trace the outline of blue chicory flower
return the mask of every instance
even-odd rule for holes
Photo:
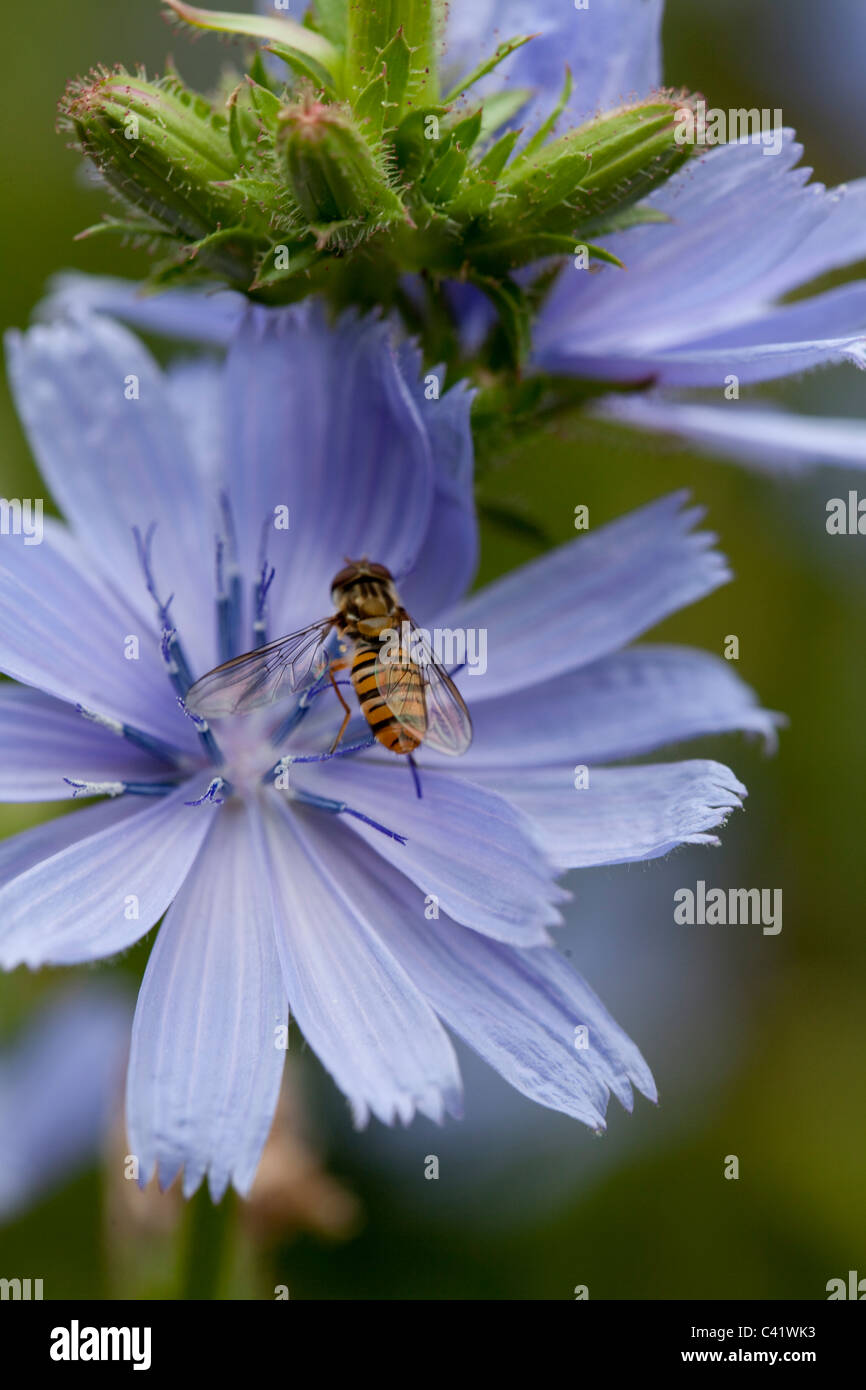
[[[664,617],[717,588],[730,574],[681,493],[662,499],[551,553],[464,599],[477,563],[468,391],[461,385],[428,400],[417,354],[378,319],[346,316],[332,328],[313,301],[282,312],[248,308],[224,356],[158,366],[134,336],[101,314],[78,314],[10,336],[11,381],[34,452],[67,524],[46,518],[41,545],[12,534],[0,540],[0,668],[16,680],[0,697],[0,795],[15,801],[108,793],[92,805],[17,836],[4,845],[0,906],[0,963],[7,968],[90,961],[127,949],[163,917],[137,1002],[128,1079],[127,1126],[143,1184],[155,1173],[166,1187],[183,1168],[187,1195],[208,1175],[212,1194],[250,1187],[277,1101],[289,1007],[309,1044],[349,1099],[358,1122],[460,1113],[460,1078],[445,1023],[528,1097],[602,1129],[609,1092],[630,1109],[633,1086],[652,1098],[654,1081],[638,1051],[549,941],[565,895],[556,880],[567,868],[653,858],[682,843],[717,843],[714,833],[745,791],[727,767],[705,760],[605,766],[698,735],[741,728],[772,738],[773,722],[722,659],[679,646],[627,646]],[[419,624],[486,632],[487,671],[457,676],[474,718],[475,742],[459,761],[420,750],[420,800],[403,760],[380,749],[323,759],[340,719],[330,690],[201,728],[178,703],[188,683],[233,650],[249,648],[327,614],[330,580],[347,557],[364,553],[400,574],[400,595]],[[589,765],[591,789],[575,790],[575,764]],[[589,1048],[574,1046],[578,1027],[588,1028]],[[292,757],[287,785],[273,773]]]
[[[634,427],[674,436],[700,448],[772,470],[822,463],[866,465],[866,426],[859,420],[803,417],[771,406],[724,400],[722,393],[736,377],[738,388],[795,375],[819,366],[847,361],[866,368],[866,283],[860,280],[787,304],[784,297],[866,257],[866,178],[829,192],[799,163],[804,150],[786,129],[775,153],[757,135],[707,149],[647,198],[645,205],[668,218],[597,239],[628,268],[601,265],[593,276],[566,264],[533,325],[533,361],[540,370],[623,385],[650,384],[650,389],[608,395],[593,407],[597,415]],[[644,97],[662,84],[661,34],[664,0],[595,0],[583,9],[566,0],[488,0],[450,8],[446,50],[455,68],[469,69],[495,32],[500,36],[540,31],[494,75],[537,93],[518,119],[531,130],[541,121],[568,63],[574,75],[573,93],[560,123],[562,129],[628,99]],[[471,288],[461,287],[453,302],[468,316],[470,335],[487,311]],[[689,395],[689,388],[712,388],[711,400]]]
[[[0,1221],[15,1218],[41,1196],[95,1158],[106,1141],[115,1108],[122,1098],[123,1068],[127,1051],[131,1010],[123,992],[105,982],[85,984],[53,997],[33,1014],[21,1036],[0,1053]],[[4,877],[17,859],[14,839],[0,846]]]

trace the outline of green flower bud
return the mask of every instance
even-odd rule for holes
[[[230,144],[227,118],[215,113],[204,99],[186,91],[174,77],[153,82],[118,68],[112,72],[96,71],[86,80],[70,85],[62,106],[62,115],[76,134],[83,153],[91,158],[108,182],[132,205],[193,241],[240,218],[244,200],[223,183],[235,174],[239,164]]]
[[[494,200],[476,230],[479,264],[488,265],[501,258],[506,266],[516,265],[544,254],[543,248],[566,250],[569,240],[583,228],[591,228],[640,200],[665,181],[689,157],[690,149],[677,142],[675,118],[684,101],[664,97],[609,113],[517,159],[500,175]]]
[[[390,185],[380,159],[357,128],[350,114],[337,106],[308,100],[300,105],[282,109],[279,117],[277,149],[284,159],[290,187],[294,197],[308,223],[321,234],[338,231],[348,233],[349,238],[371,231],[405,215],[400,198]]]

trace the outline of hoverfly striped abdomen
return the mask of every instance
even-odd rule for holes
[[[380,645],[359,641],[352,660],[351,679],[363,714],[377,740],[392,752],[399,754],[410,754],[420,745],[426,720],[423,684],[419,672],[413,673],[408,664],[404,668],[403,679],[413,687],[401,703],[402,718],[398,718],[379,691]],[[418,735],[407,724],[417,724]]]

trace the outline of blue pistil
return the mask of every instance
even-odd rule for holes
[[[407,755],[407,760],[410,767],[416,792],[417,798],[422,800],[422,791],[419,771],[415,762],[414,757],[411,753]]]
[[[151,755],[167,763],[174,765],[182,763],[185,757],[183,751],[157,737],[129,725],[122,721],[103,715],[78,703],[76,707],[83,718],[118,735],[131,744]]]
[[[384,826],[361,812],[349,807],[346,803],[318,796],[314,794],[300,791],[294,791],[294,798],[302,804],[334,814],[345,814],[355,818],[379,832],[405,846],[407,841],[406,837]]]
[[[310,755],[288,755],[283,761],[283,765],[299,763],[316,763],[328,761],[334,758],[349,756],[373,747],[376,741],[375,737],[371,735],[366,740],[352,745],[342,746],[332,752]]]
[[[218,766],[223,764],[224,759],[208,723],[204,718],[194,713],[188,709],[182,697],[178,697],[178,705],[182,712],[193,722],[199,737],[211,760]]]
[[[154,797],[167,795],[177,789],[179,782],[127,782],[123,781],[105,782],[90,782],[64,777],[63,781],[73,789],[73,799],[82,796],[104,796],[115,797],[123,795],[133,795]]]
[[[271,735],[270,740],[275,747],[279,747],[296,729],[308,712],[314,698],[323,693],[327,686],[327,669],[317,679],[312,686],[301,695],[297,703]],[[344,684],[349,682],[338,682]]]
[[[193,682],[191,673],[175,629],[172,625],[169,612],[173,595],[164,603],[160,599],[153,575],[151,560],[151,546],[157,523],[152,523],[143,538],[138,527],[132,528],[147,589],[155,604],[161,627],[161,645],[162,655],[171,681],[178,694],[183,698]]]
[[[151,546],[156,527],[155,521],[149,527],[143,538],[138,527],[132,527],[134,537],[148,592],[154,601],[161,627],[161,649],[167,672],[178,697],[179,704],[185,711],[184,698],[193,683],[191,672],[183,650],[169,616],[169,610],[173,595],[164,603],[160,599],[154,578],[151,560]],[[221,765],[224,759],[206,722],[194,720],[199,736],[208,755],[215,764]]]
[[[219,795],[220,792],[225,792],[227,796],[231,794],[231,786],[223,777],[219,776],[213,779],[204,793],[198,798],[185,802],[186,806],[200,806],[208,802],[218,805],[223,804],[225,797]]]
[[[241,654],[241,625],[242,589],[234,522],[228,494],[222,491],[219,500],[223,523],[223,536],[217,538],[218,633],[221,663]]]
[[[254,649],[266,645],[267,641],[267,618],[266,614],[268,593],[275,576],[275,568],[268,565],[266,560],[262,561],[260,576],[255,589],[255,609],[253,627],[253,633]]]

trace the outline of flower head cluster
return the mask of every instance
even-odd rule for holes
[[[862,280],[805,296],[808,287],[866,257],[866,180],[832,191],[810,180],[791,130],[723,129],[724,144],[701,148],[693,98],[663,90],[660,35],[664,0],[597,0],[583,8],[561,0],[363,4],[313,6],[303,26],[264,4],[259,15],[213,14],[177,0],[166,0],[182,24],[255,41],[253,63],[208,98],[189,90],[174,72],[154,82],[122,70],[100,71],[69,87],[62,120],[127,208],[122,217],[98,224],[150,244],[158,254],[152,284],[215,279],[262,303],[281,304],[319,293],[338,308],[380,306],[400,314],[430,360],[479,385],[474,422],[479,445],[489,451],[519,427],[584,408],[603,420],[683,439],[695,446],[774,470],[822,462],[863,466],[866,434],[859,420],[805,418],[739,395],[750,387],[833,363],[866,363],[866,300]]]
[[[527,353],[530,302],[514,274],[543,259],[572,254],[576,236],[591,259],[612,259],[595,242],[598,236],[642,218],[634,206],[686,161],[692,151],[676,139],[675,115],[686,99],[658,90],[629,105],[617,96],[604,111],[559,136],[553,130],[572,98],[572,77],[561,63],[555,82],[562,95],[545,117],[537,109],[526,139],[514,120],[534,95],[530,87],[497,81],[497,70],[534,41],[530,32],[508,35],[489,53],[470,55],[441,0],[384,5],[350,4],[343,15],[314,8],[303,26],[280,14],[226,15],[167,0],[175,17],[191,26],[257,39],[273,61],[267,66],[259,49],[249,71],[213,99],[191,92],[175,73],[155,81],[122,69],[97,71],[70,86],[61,108],[63,122],[133,215],[107,225],[153,243],[163,252],[156,283],[211,275],[267,304],[287,303],[317,292],[339,305],[384,305],[414,316],[406,276],[462,280],[486,296],[501,327],[508,356],[519,362]]]
[[[529,1097],[601,1129],[610,1092],[629,1108],[633,1089],[655,1094],[642,1056],[552,945],[566,868],[653,858],[682,843],[708,843],[744,790],[726,767],[706,759],[615,764],[695,736],[741,728],[772,737],[773,722],[723,660],[679,646],[630,645],[663,618],[717,588],[729,572],[682,495],[668,497],[542,557],[466,598],[477,559],[468,391],[458,385],[434,400],[424,391],[418,354],[382,320],[349,314],[333,325],[315,302],[284,310],[248,309],[223,355],[158,366],[133,335],[99,313],[52,319],[10,339],[11,376],[23,422],[65,522],[47,521],[39,546],[9,534],[0,542],[0,668],[17,682],[0,691],[0,791],[8,799],[93,801],[4,845],[0,902],[0,959],[5,967],[91,961],[126,949],[162,919],[139,996],[128,1073],[128,1129],[142,1180],[183,1178],[188,1193],[208,1174],[212,1193],[250,1187],[277,1102],[290,1013],[362,1121],[459,1112],[461,1082],[447,1026]],[[344,557],[367,555],[399,577],[400,596],[419,625],[486,633],[486,669],[453,673],[475,721],[472,747],[458,760],[420,747],[416,770],[371,741],[357,709],[342,746],[330,754],[343,711],[328,683],[207,725],[184,709],[189,683],[224,659],[323,617]]]

